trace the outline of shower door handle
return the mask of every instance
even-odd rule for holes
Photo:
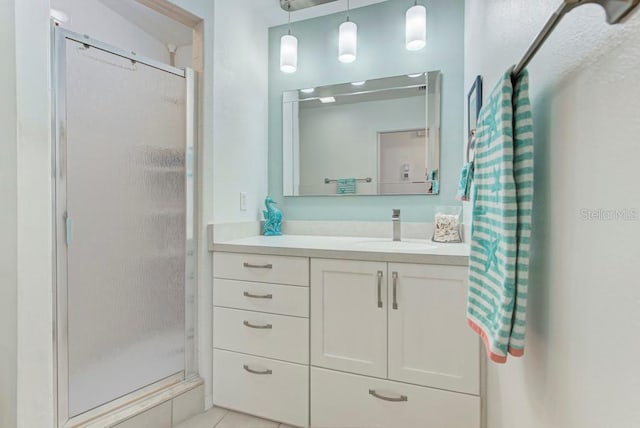
[[[65,226],[66,242],[67,246],[70,245],[73,239],[73,221],[71,217],[67,215],[65,217]]]

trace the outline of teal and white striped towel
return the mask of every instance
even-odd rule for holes
[[[533,126],[531,108],[528,92],[528,74],[525,70],[517,79],[513,88],[510,69],[504,75],[480,113],[475,161],[473,209],[467,314],[468,324],[483,338],[488,356],[494,362],[505,363],[508,354],[522,357],[524,349],[533,191]]]
[[[356,194],[356,178],[341,178],[336,180],[336,194]]]

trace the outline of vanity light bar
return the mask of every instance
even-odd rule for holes
[[[289,10],[294,11],[316,6],[336,1],[337,0],[280,0],[280,5],[283,10],[287,11]]]

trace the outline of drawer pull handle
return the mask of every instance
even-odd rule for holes
[[[398,279],[398,275],[397,271],[392,273],[393,283],[393,291],[392,289],[393,295],[393,310],[397,310],[398,309],[397,290]]]
[[[272,324],[257,325],[253,324],[252,324],[248,321],[243,321],[243,324],[247,327],[255,329],[271,329],[273,328]]]
[[[377,305],[378,309],[383,307],[382,296],[382,284],[383,272],[378,270],[377,275],[377,298],[378,300]]]
[[[370,388],[369,393],[369,394],[377,398],[385,401],[396,402],[404,402],[408,401],[408,397],[402,394],[399,398],[395,397],[388,397],[378,394],[375,390],[371,389]]]
[[[245,291],[243,294],[245,297],[259,299],[272,299],[274,295],[270,294],[260,295],[252,294],[248,292]]]
[[[245,370],[250,373],[258,375],[270,375],[274,372],[270,369],[269,369],[262,371],[251,369],[247,364],[243,365],[244,370]]]
[[[244,261],[243,265],[245,268],[264,269],[272,269],[273,267],[273,265],[271,264],[259,265],[252,264],[245,262]]]

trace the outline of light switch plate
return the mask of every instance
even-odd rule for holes
[[[240,192],[240,210],[243,211],[247,211],[247,198],[248,200],[247,193],[245,192]]]

